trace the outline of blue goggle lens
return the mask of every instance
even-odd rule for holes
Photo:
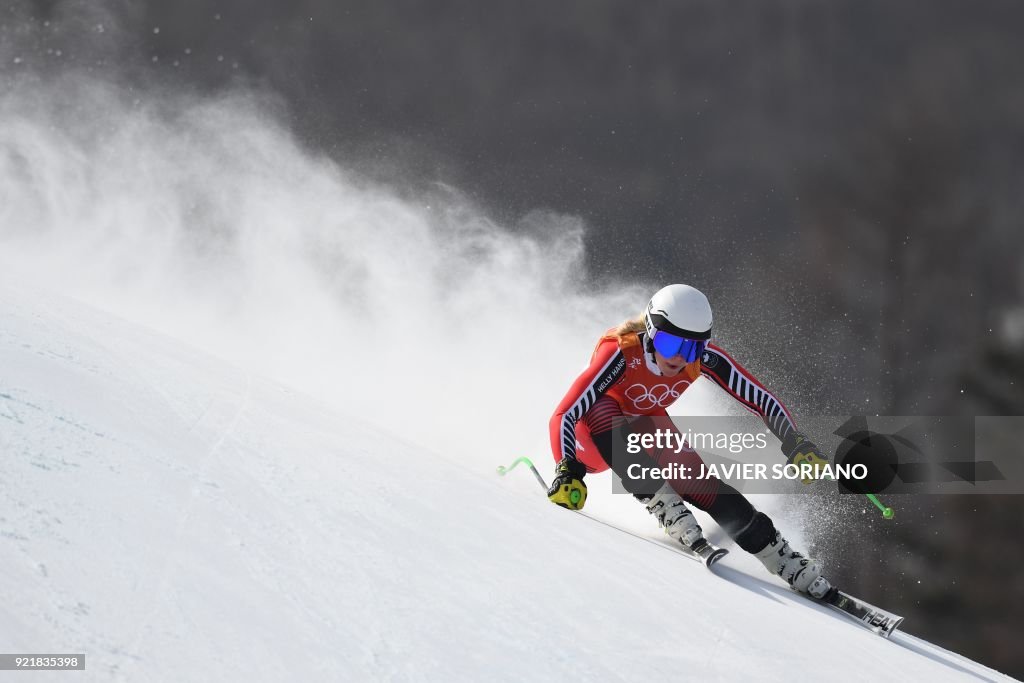
[[[659,330],[652,337],[653,346],[658,353],[667,358],[682,356],[687,363],[691,363],[701,357],[707,345],[707,341],[684,338]]]

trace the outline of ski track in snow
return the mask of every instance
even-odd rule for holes
[[[293,392],[125,321],[64,298],[0,281],[0,622],[7,652],[86,652],[86,673],[33,673],[32,680],[206,681],[211,680],[624,680],[781,681],[804,680],[1008,681],[1002,674],[902,632],[887,641],[792,593],[736,547],[711,573],[663,544],[646,513],[603,490],[608,480],[595,478],[587,519],[548,505],[528,472],[501,478],[481,474],[501,458],[472,470]],[[650,536],[648,543],[597,522],[603,519]]]
[[[175,568],[172,561],[177,555],[184,538],[197,499],[201,492],[200,487],[205,484],[210,461],[215,457],[222,445],[234,432],[251,398],[252,377],[246,374],[246,383],[244,394],[238,402],[238,406],[226,427],[221,430],[212,445],[201,458],[195,476],[196,481],[187,495],[177,516],[177,523],[174,534],[169,545],[169,550],[160,570],[160,578],[153,593],[152,606],[138,629],[138,635],[129,649],[133,652],[139,652],[152,624],[156,622],[164,606],[164,602],[168,595],[171,573]],[[172,400],[165,396],[168,406],[187,427],[186,434],[192,434],[196,428],[211,411],[212,401],[204,408],[198,417],[191,423],[179,412],[175,408]],[[122,677],[128,681],[127,672],[121,670]],[[160,393],[159,389],[152,385]]]

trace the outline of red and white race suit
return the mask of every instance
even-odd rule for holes
[[[584,465],[588,472],[601,472],[609,467],[593,442],[592,435],[610,430],[617,418],[640,416],[667,417],[667,409],[702,375],[712,380],[750,411],[760,416],[774,435],[784,442],[796,430],[792,417],[780,401],[719,346],[710,343],[701,358],[685,366],[679,374],[670,378],[662,376],[652,355],[644,349],[645,333],[629,333],[619,336],[610,330],[601,339],[594,350],[589,367],[576,379],[556,409],[549,423],[551,448],[555,461],[570,457]],[[670,481],[676,491],[703,506],[711,505],[717,492],[717,480]],[[700,455],[688,447],[677,453],[672,449],[664,449],[651,455],[660,468],[674,462],[692,469],[701,465]]]

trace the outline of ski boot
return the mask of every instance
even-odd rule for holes
[[[660,525],[670,537],[678,541],[687,548],[696,550],[707,541],[703,538],[702,530],[694,516],[686,506],[683,499],[666,483],[653,496],[636,495],[637,500],[644,504],[648,512],[656,517]]]
[[[830,590],[831,585],[821,574],[823,569],[817,560],[808,558],[793,549],[777,530],[774,540],[766,545],[764,549],[754,554],[770,572],[781,577],[795,590],[820,599]]]

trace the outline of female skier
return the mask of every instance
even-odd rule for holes
[[[717,478],[667,480],[657,491],[642,490],[627,474],[627,465],[645,459],[647,465],[661,468],[672,462],[687,467],[689,472],[701,472],[702,458],[687,445],[680,454],[669,448],[626,457],[625,433],[650,429],[650,418],[667,418],[667,410],[701,374],[712,380],[749,410],[761,416],[772,433],[780,439],[789,463],[810,465],[813,473],[826,464],[815,444],[796,430],[793,420],[781,402],[717,345],[710,343],[713,316],[706,296],[693,287],[675,283],[655,293],[643,314],[608,331],[599,342],[588,366],[564,397],[550,420],[550,440],[557,468],[548,496],[553,503],[572,509],[581,509],[586,501],[585,475],[611,468],[672,538],[695,550],[706,543],[687,502],[708,513],[742,549],[756,556],[769,571],[785,579],[794,589],[821,598],[830,588],[818,562],[794,551],[766,515],[757,511],[740,492]]]

